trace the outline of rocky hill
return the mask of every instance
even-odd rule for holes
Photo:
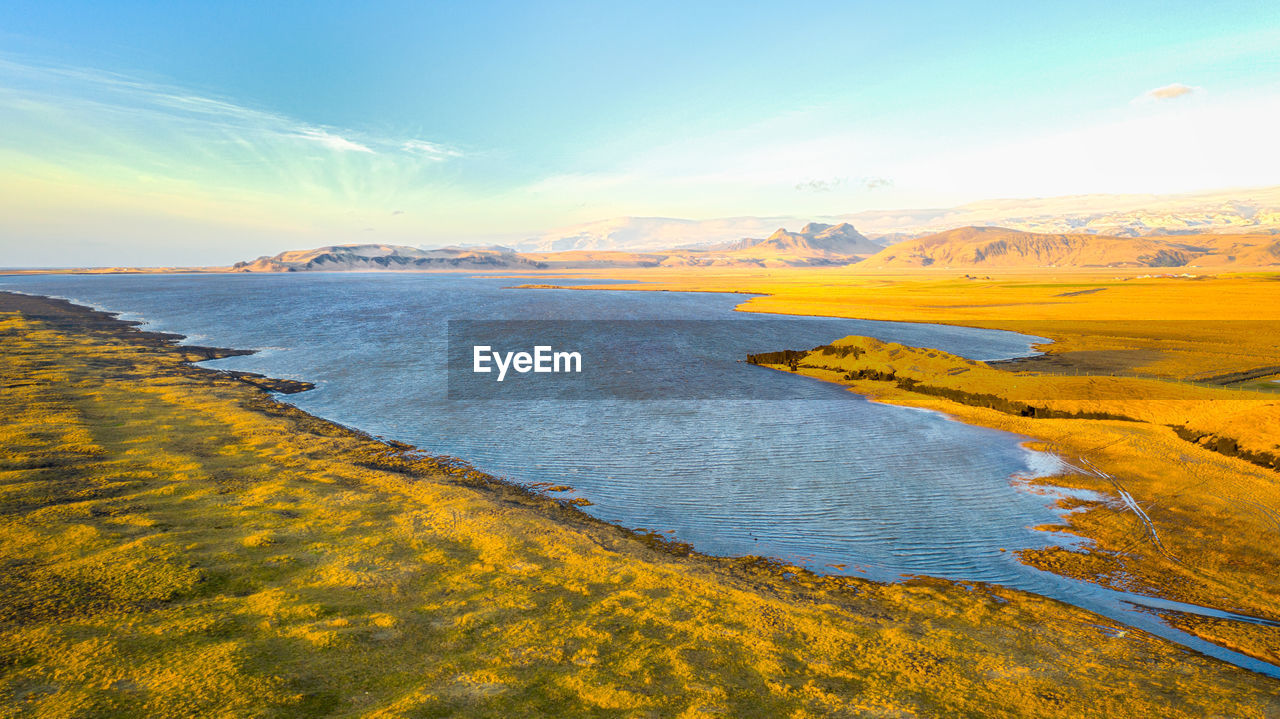
[[[897,243],[867,258],[864,265],[869,268],[953,267],[1167,267],[1239,265],[1244,266],[1266,266],[1280,264],[1280,236],[1265,233],[1233,235],[1210,234],[1121,237],[1078,233],[1060,234],[1034,233],[998,227],[963,227]]]
[[[424,250],[412,247],[395,245],[353,244],[321,247],[316,249],[284,252],[271,257],[264,256],[252,261],[236,263],[229,269],[240,272],[253,272],[419,270],[463,268],[488,269],[510,268],[517,269],[542,269],[541,265],[505,247],[473,248],[447,248]]]
[[[861,234],[849,223],[834,225],[818,223],[808,223],[798,232],[789,232],[781,227],[767,238],[761,239],[748,238],[716,247],[708,248],[709,251],[721,250],[734,253],[762,256],[810,256],[843,257],[874,254],[883,248]]]

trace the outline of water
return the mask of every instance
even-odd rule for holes
[[[147,321],[149,328],[186,334],[189,342],[261,350],[258,354],[215,361],[213,366],[312,381],[318,388],[286,399],[309,412],[438,453],[464,458],[483,470],[515,481],[567,484],[594,504],[585,511],[625,526],[660,531],[710,554],[774,556],[824,573],[847,573],[890,581],[912,574],[997,583],[1066,601],[1256,671],[1280,676],[1274,666],[1214,646],[1164,625],[1155,610],[1210,611],[1113,591],[1029,568],[1016,561],[1016,549],[1070,544],[1074,537],[1032,528],[1061,522],[1056,493],[1029,489],[1024,479],[1064,471],[1058,458],[1024,448],[1023,437],[955,422],[933,412],[871,403],[832,384],[735,362],[750,352],[809,348],[853,333],[940,349],[978,360],[1026,356],[1038,339],[1006,332],[932,325],[808,318],[779,323],[755,314],[733,312],[741,297],[725,294],[505,289],[513,281],[456,275],[336,273],[332,274],[32,276],[0,278],[0,288],[63,297]],[[788,399],[463,401],[447,399],[445,388],[446,322],[451,319],[589,320],[714,319],[737,323],[712,334],[670,370],[689,384],[761,387]]]

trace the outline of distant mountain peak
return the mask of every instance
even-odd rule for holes
[[[766,251],[777,254],[790,254],[798,256],[820,255],[834,257],[843,257],[873,254],[883,248],[861,234],[849,222],[836,225],[811,222],[804,225],[799,232],[790,232],[781,227],[765,239],[744,239],[725,247],[738,252],[757,252]]]

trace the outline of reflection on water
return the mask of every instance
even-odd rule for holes
[[[216,366],[317,382],[317,389],[287,399],[308,411],[431,451],[464,458],[483,470],[515,481],[568,484],[593,503],[586,511],[623,525],[667,532],[708,554],[767,555],[826,572],[856,573],[885,581],[916,574],[999,583],[1067,601],[1259,671],[1275,673],[1272,666],[1219,649],[1167,627],[1136,598],[1035,570],[1018,563],[1015,550],[1071,542],[1072,537],[1032,529],[1059,521],[1052,493],[1028,490],[1020,479],[1062,471],[1057,458],[1022,447],[1018,436],[950,421],[937,413],[870,403],[831,384],[732,361],[754,352],[812,347],[852,333],[940,349],[980,360],[1028,355],[1033,338],[995,331],[929,325],[804,318],[782,324],[732,310],[739,296],[698,293],[502,289],[512,281],[451,275],[292,274],[288,275],[70,276],[0,278],[0,288],[61,296],[146,319],[153,328],[187,334],[189,341],[263,350],[256,355],[218,360]],[[679,369],[690,383],[750,382],[773,386],[791,399],[499,401],[450,401],[445,394],[446,325],[449,319],[719,319],[736,321],[739,331],[713,333]]]

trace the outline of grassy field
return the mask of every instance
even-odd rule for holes
[[[1162,421],[1189,414],[1205,403],[1215,411],[1205,416],[1250,415],[1274,411],[1272,395],[1186,385],[1163,386],[1167,381],[1109,377],[1098,378],[1014,373],[933,350],[913,348],[862,337],[848,337],[794,361],[795,372],[847,385],[854,391],[885,401],[939,410],[965,421],[1036,437],[1048,449],[1077,465],[1081,472],[1039,480],[1045,484],[1089,489],[1113,497],[1111,502],[1062,501],[1065,507],[1080,510],[1070,515],[1068,530],[1094,540],[1085,550],[1052,549],[1023,552],[1022,559],[1034,566],[1113,587],[1280,621],[1275,599],[1280,593],[1280,549],[1274,541],[1280,518],[1271,508],[1280,506],[1280,484],[1275,471],[1187,442]],[[1280,664],[1280,629],[1258,625],[1206,621],[1173,613],[1168,617],[1175,625],[1230,648]],[[1133,497],[1143,514],[1131,511],[1121,500],[1121,491]],[[786,371],[793,365],[775,363],[770,366]]]
[[[935,270],[891,275],[839,268],[718,273],[616,273],[641,282],[635,289],[724,291],[763,294],[745,300],[740,310],[943,323],[1011,330],[1049,338],[1044,357],[987,365],[932,351],[851,338],[834,342],[846,350],[812,354],[799,362],[798,372],[849,385],[855,391],[886,401],[936,409],[962,420],[1028,435],[1084,470],[1045,482],[1102,491],[1110,502],[1072,502],[1068,530],[1093,540],[1080,552],[1061,549],[1024,553],[1024,561],[1045,569],[1107,585],[1279,620],[1280,564],[1280,397],[1272,380],[1280,376],[1280,276],[1268,274],[1151,275],[1151,270],[1053,270],[971,274]],[[1262,626],[1205,620],[1173,614],[1169,621],[1218,644],[1280,663],[1280,631]],[[1125,493],[1132,497],[1141,515],[1121,501]]]
[[[0,294],[0,412],[0,562],[0,714],[8,716],[564,716],[955,716],[1269,716],[1280,712],[1277,682],[1193,654],[1063,604],[998,588],[923,580],[888,586],[845,578],[826,579],[760,561],[709,558],[588,517],[561,502],[497,482],[466,467],[368,437],[277,403],[255,381],[191,367],[200,354],[68,305]]]
[[[986,270],[975,274],[942,270],[903,271],[886,275],[853,267],[751,270],[612,270],[594,275],[636,281],[637,285],[592,285],[587,274],[557,279],[557,285],[614,289],[733,292],[762,295],[745,299],[739,308],[745,311],[937,323],[1005,329],[1051,338],[1055,343],[1049,348],[1062,369],[1098,374],[1128,374],[1178,379],[1205,378],[1275,366],[1271,376],[1280,376],[1280,274],[1215,273],[1206,269],[1178,269],[1176,275],[1160,276],[1153,270],[1098,269]]]

